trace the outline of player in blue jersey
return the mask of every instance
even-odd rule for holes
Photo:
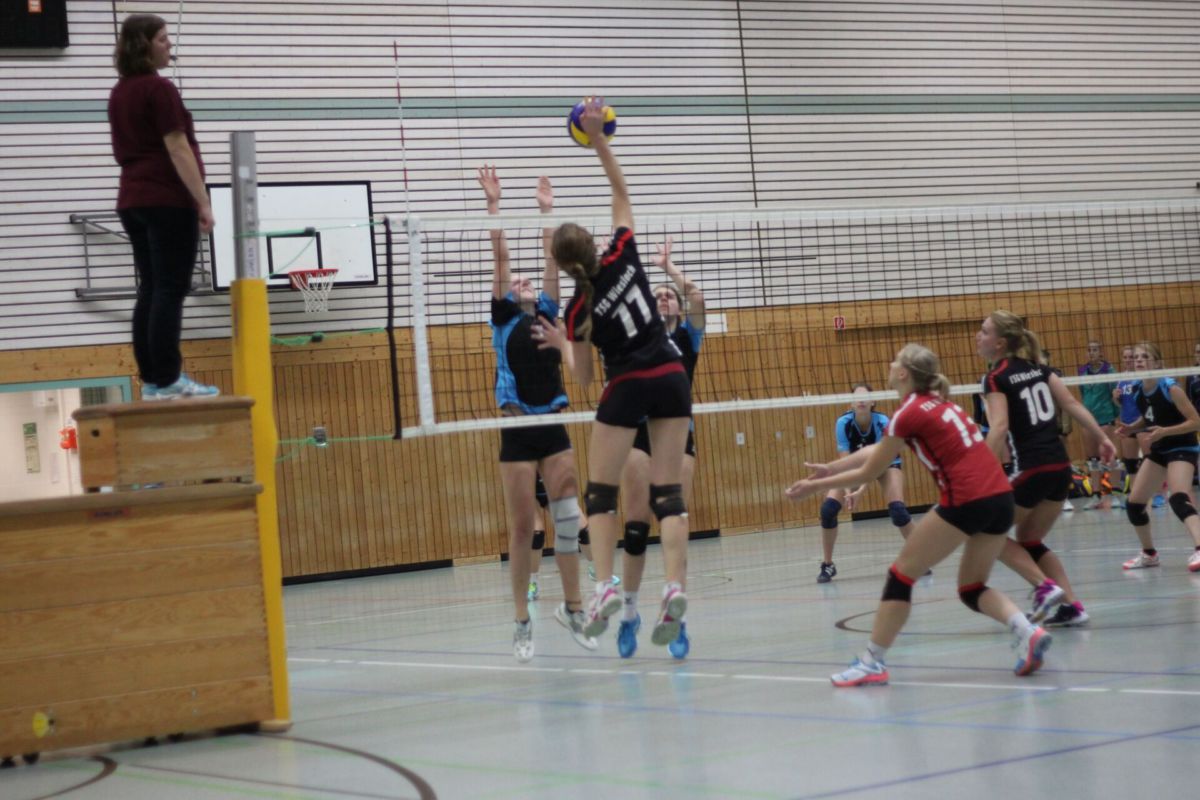
[[[642,421],[622,473],[621,486],[625,516],[623,568],[624,604],[617,640],[619,653],[622,658],[631,658],[637,648],[637,633],[640,628],[637,600],[646,560],[645,555],[652,515],[649,503],[649,476],[651,449],[647,421]],[[703,293],[671,259],[672,240],[669,236],[659,246],[654,261],[672,281],[655,287],[654,297],[669,336],[680,350],[689,381],[694,383],[694,373],[703,339],[705,322],[705,303]],[[689,429],[683,464],[682,478],[684,501],[690,507],[696,453],[693,424]],[[667,645],[671,655],[678,659],[685,658],[691,648],[685,620],[681,618],[679,636]]]
[[[617,516],[620,477],[641,420],[646,418],[651,446],[649,504],[659,521],[666,577],[659,614],[651,638],[654,644],[666,645],[677,638],[688,601],[684,590],[688,526],[682,483],[683,461],[691,414],[691,389],[678,347],[668,335],[638,253],[631,202],[623,172],[602,130],[603,102],[598,98],[588,99],[580,122],[592,141],[611,188],[613,236],[601,256],[589,231],[567,222],[553,233],[553,257],[576,282],[575,294],[566,307],[564,328],[571,355],[567,360],[576,378],[585,388],[593,378],[592,344],[599,351],[607,381],[600,400],[588,450],[589,480],[585,498],[598,582],[588,612],[587,634],[595,636],[607,628],[609,618],[624,606],[619,589],[614,583],[612,569],[619,529]]]
[[[544,479],[555,536],[555,555],[566,600],[555,610],[555,617],[584,649],[596,650],[597,642],[583,633],[584,620],[578,565],[580,517],[573,451],[565,426],[548,419],[546,425],[501,429],[500,470],[508,515],[511,588],[515,607],[514,656],[523,663],[533,658],[534,646],[527,596],[537,509],[535,486],[539,470]],[[546,256],[542,290],[536,293],[529,278],[511,274],[508,246],[503,229],[489,232],[493,251],[493,275],[491,309],[492,344],[497,358],[495,394],[497,404],[504,416],[553,415],[566,407],[568,401],[562,382],[560,353],[552,349],[542,349],[534,334],[539,318],[552,324],[558,315],[559,273],[548,248],[553,229],[544,230]],[[477,174],[486,198],[488,213],[498,215],[501,186],[494,167],[483,166]],[[552,207],[553,190],[547,177],[539,178],[538,201],[544,213]]]
[[[1195,549],[1188,562],[1189,571],[1200,572],[1200,521],[1191,491],[1199,449],[1196,432],[1200,429],[1200,414],[1175,379],[1165,377],[1141,380],[1135,394],[1140,416],[1135,422],[1117,428],[1123,436],[1142,430],[1149,448],[1135,479],[1129,496],[1126,511],[1142,545],[1142,552],[1122,565],[1127,570],[1159,567],[1160,559],[1152,540],[1150,515],[1146,512],[1146,504],[1165,477],[1169,493],[1168,503],[1193,538]],[[1140,372],[1162,368],[1162,354],[1153,343],[1143,342],[1134,347],[1135,370]]]
[[[1135,436],[1118,436],[1118,454],[1123,464],[1124,476],[1121,485],[1122,492],[1127,496],[1140,465],[1141,455],[1139,444]],[[1135,398],[1136,387],[1141,382],[1137,379],[1121,380],[1113,391],[1113,401],[1119,407],[1118,422],[1122,425],[1130,425],[1140,417]],[[1122,350],[1122,372],[1134,372],[1134,346],[1127,345]]]
[[[854,384],[853,393],[865,396],[853,403],[851,410],[842,415],[834,425],[838,452],[844,456],[881,441],[888,424],[888,417],[874,410],[875,405],[864,397],[873,390],[867,383]],[[867,488],[865,484],[853,490],[838,488],[830,489],[820,507],[820,521],[822,532],[823,557],[817,579],[817,583],[828,583],[838,573],[832,557],[838,533],[838,516],[844,505],[847,510],[852,510],[855,502]],[[904,485],[900,458],[898,457],[876,479],[883,493],[892,523],[906,540],[912,529],[911,517],[903,500]]]

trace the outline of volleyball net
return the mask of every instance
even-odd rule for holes
[[[975,353],[974,335],[987,313],[1000,307],[1022,315],[1070,384],[1113,382],[1124,375],[1078,376],[1089,340],[1101,342],[1105,358],[1119,371],[1122,347],[1148,339],[1162,350],[1166,368],[1153,374],[1195,373],[1193,350],[1200,336],[1200,202],[1190,199],[869,209],[759,209],[637,214],[638,250],[653,285],[669,280],[652,262],[656,246],[670,236],[673,262],[704,292],[708,319],[694,386],[695,413],[848,404],[852,383],[870,382],[878,399],[894,398],[884,385],[891,357],[908,341],[920,342],[937,352],[957,395],[974,393],[986,366]],[[411,278],[419,423],[405,429],[406,436],[537,424],[537,419],[499,417],[493,394],[496,364],[488,325],[492,280],[491,228],[505,230],[513,274],[530,277],[539,286],[544,265],[542,230],[570,220],[586,226],[602,244],[611,233],[611,217],[561,213],[543,216],[485,215],[408,217],[393,224],[398,248],[407,248]],[[563,421],[591,419],[600,389],[586,393],[565,375],[571,411]],[[574,284],[563,274],[559,303],[565,306]]]

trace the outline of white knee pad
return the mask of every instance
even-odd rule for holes
[[[579,542],[580,518],[577,499],[575,496],[550,501],[549,506],[554,523],[555,531],[555,552],[567,554],[578,553],[580,549]]]

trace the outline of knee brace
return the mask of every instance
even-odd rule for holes
[[[1127,516],[1130,522],[1135,526],[1149,525],[1150,521],[1150,517],[1146,510],[1146,504],[1140,503],[1128,502],[1126,505]]]
[[[537,474],[535,481],[535,498],[537,502],[542,509],[546,509],[549,504],[549,497],[544,483],[540,474]]]
[[[603,514],[615,514],[617,510],[619,487],[615,485],[600,483],[589,481],[585,496],[585,509],[588,516]]]
[[[657,485],[651,484],[650,489],[650,506],[656,517],[660,522],[669,516],[687,516],[686,506],[683,497],[681,484]]]
[[[577,500],[575,496],[550,501],[549,505],[555,528],[555,553],[571,554],[579,552],[579,537],[580,519]]]
[[[533,536],[531,550],[538,552],[543,551],[545,542],[545,531],[539,530],[535,530]]]
[[[977,583],[959,587],[958,591],[961,601],[974,612],[980,612],[980,598],[990,588],[982,583]]]
[[[1035,563],[1039,562],[1042,557],[1051,550],[1040,541],[1032,541],[1028,542],[1018,542],[1029,554]]]
[[[907,525],[911,522],[911,516],[907,509],[906,505],[901,501],[893,501],[888,504],[888,510],[892,523],[896,527],[901,528]]]
[[[882,601],[899,601],[911,603],[912,588],[914,580],[900,573],[894,565],[889,568],[888,577],[881,597]]]
[[[1198,514],[1197,510],[1193,504],[1189,495],[1183,491],[1170,494],[1169,502],[1172,509],[1176,515],[1181,521],[1185,521],[1188,517]]]
[[[820,524],[823,529],[836,529],[838,526],[838,514],[842,508],[842,504],[833,498],[826,497],[820,507]]]
[[[590,545],[590,536],[588,527],[585,526],[580,528],[579,532],[578,539],[580,545]]]
[[[1141,458],[1125,458],[1127,459],[1122,459],[1127,475],[1132,476],[1137,473],[1141,463]]]
[[[623,541],[625,553],[636,556],[644,555],[647,548],[650,529],[650,524],[645,522],[627,522],[625,528]]]

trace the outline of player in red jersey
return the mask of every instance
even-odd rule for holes
[[[1025,328],[1021,318],[1009,311],[997,310],[984,319],[976,336],[977,354],[992,365],[982,382],[989,424],[986,442],[998,458],[1011,464],[1010,478],[1016,505],[1015,541],[1009,538],[999,559],[1035,587],[1030,620],[1040,623],[1054,606],[1059,606],[1046,627],[1082,625],[1089,617],[1073,590],[1061,561],[1042,541],[1060,515],[1073,479],[1070,459],[1058,433],[1058,409],[1063,409],[1097,441],[1101,459],[1108,462],[1115,458],[1116,450],[1091,413],[1073,396],[1059,377],[1039,360],[1042,349],[1037,336]]]
[[[919,521],[889,571],[867,649],[844,671],[830,677],[835,686],[841,687],[888,683],[886,653],[910,615],[912,585],[918,577],[964,545],[958,576],[959,594],[964,605],[1007,625],[1014,634],[1017,657],[1014,673],[1023,676],[1038,670],[1052,637],[1030,621],[1008,597],[985,583],[1001,551],[1014,518],[1013,493],[1001,467],[972,418],[946,397],[949,385],[935,353],[918,344],[908,344],[898,354],[889,371],[889,383],[902,397],[902,404],[892,418],[882,440],[830,464],[808,464],[814,474],[793,484],[785,493],[795,501],[836,487],[856,486],[874,479],[888,468],[906,443],[933,475],[940,489],[939,503]]]

